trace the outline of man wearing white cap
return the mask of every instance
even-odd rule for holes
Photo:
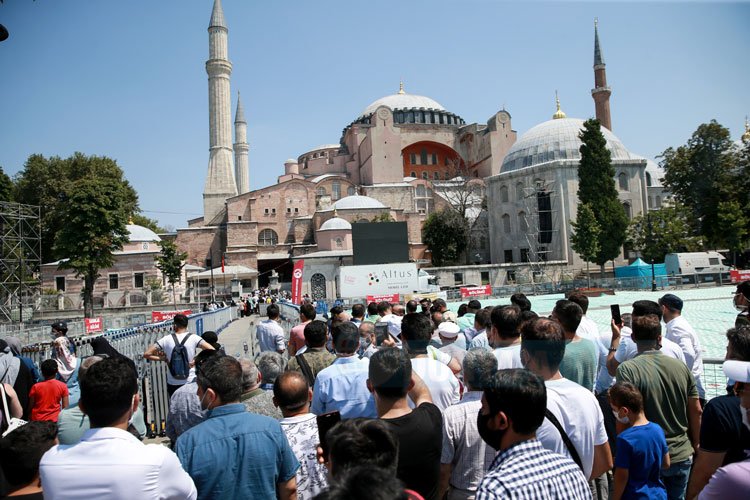
[[[458,343],[457,340],[460,334],[460,327],[455,323],[448,321],[444,321],[438,325],[437,332],[442,345],[439,350],[449,355],[459,363],[462,365],[466,352]]]
[[[743,461],[730,464],[720,468],[715,472],[706,486],[699,494],[698,499],[718,499],[737,498],[750,492],[750,458]],[[746,429],[750,430],[750,362],[733,360],[726,360],[723,365],[724,374],[731,380],[735,380],[734,391],[740,398],[740,408],[742,415],[742,422]]]

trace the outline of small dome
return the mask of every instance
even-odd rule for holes
[[[558,160],[580,160],[580,154],[579,149],[582,143],[578,136],[583,127],[584,120],[573,118],[559,118],[547,121],[535,126],[522,135],[513,145],[506,155],[502,165],[501,172],[507,172]],[[612,160],[626,160],[639,159],[630,153],[619,139],[610,131],[604,127],[600,128],[607,142],[607,147],[610,151]]]
[[[298,162],[297,160],[290,158],[291,159],[287,159],[284,163],[285,165],[288,164],[297,164]]]
[[[332,230],[351,230],[352,228],[351,224],[346,220],[338,217],[334,217],[326,221],[320,226],[319,231]]]
[[[412,109],[419,108],[432,109],[441,111],[445,111],[444,107],[434,100],[428,97],[405,93],[399,93],[383,97],[375,101],[365,108],[360,116],[367,116],[375,112],[378,107],[385,106],[393,110]]]
[[[353,195],[342,198],[333,204],[332,208],[340,210],[343,209],[360,209],[383,208],[387,208],[381,202],[371,197],[359,195]]]
[[[129,233],[129,242],[158,242],[162,239],[155,233],[151,230],[145,227],[133,224],[128,224],[126,227]]]

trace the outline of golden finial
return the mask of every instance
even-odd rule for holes
[[[134,225],[133,217],[132,214],[129,217],[128,224],[130,225]]]
[[[562,119],[566,118],[566,114],[561,110],[560,101],[559,99],[557,89],[555,93],[556,97],[556,111],[553,115],[552,119]]]
[[[404,84],[402,80],[401,79],[400,84],[398,94],[402,95],[405,94],[404,88]]]
[[[337,210],[338,209],[334,208],[333,217],[336,218],[338,217]]]
[[[750,143],[750,122],[748,121],[748,117],[746,114],[745,121],[745,131],[742,136],[742,142],[746,143]]]

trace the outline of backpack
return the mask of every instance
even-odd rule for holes
[[[179,344],[176,335],[172,333],[172,337],[175,345],[172,351],[168,366],[172,377],[179,380],[186,380],[188,377],[190,369],[190,362],[185,344],[191,333],[188,333]]]

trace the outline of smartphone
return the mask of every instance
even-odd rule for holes
[[[383,342],[389,334],[388,329],[388,323],[384,322],[377,322],[375,326],[376,346],[382,346]]]
[[[616,325],[621,326],[622,322],[619,304],[615,304],[610,306],[611,310],[611,315]]]
[[[326,461],[328,461],[328,448],[326,439],[326,435],[328,431],[341,421],[341,416],[339,411],[335,411],[323,414],[316,417],[318,428],[320,446],[323,451],[323,456]]]

